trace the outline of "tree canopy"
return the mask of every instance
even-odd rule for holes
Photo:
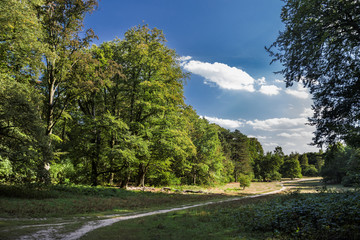
[[[164,33],[159,29],[141,24],[126,31],[123,39],[118,39],[91,46],[91,40],[96,37],[92,30],[83,31],[83,23],[85,16],[95,10],[98,1],[92,0],[5,0],[0,3],[0,182],[38,182],[59,184],[68,183],[114,185],[125,187],[129,184],[137,185],[200,184],[206,185],[240,180],[242,187],[248,187],[250,180],[256,179],[261,181],[278,180],[281,176],[298,177],[300,166],[297,158],[283,162],[287,159],[280,146],[265,155],[260,142],[255,138],[250,138],[238,130],[232,131],[220,127],[199,116],[193,108],[185,104],[183,88],[189,74],[182,69],[177,52],[167,46]],[[323,160],[317,155],[309,155],[309,166],[304,160],[302,167],[317,173]],[[357,167],[356,153],[350,163]]]
[[[360,140],[360,48],[360,2],[343,0],[284,0],[285,4],[282,10],[281,17],[286,29],[280,33],[276,41],[267,49],[274,58],[273,61],[279,61],[284,67],[281,71],[289,88],[295,82],[301,82],[310,89],[313,96],[314,103],[313,107],[314,115],[310,120],[311,124],[316,126],[314,141],[316,145],[332,144],[343,139],[350,144],[359,146]]]

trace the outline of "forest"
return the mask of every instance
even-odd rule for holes
[[[97,8],[97,1],[39,1],[8,1],[1,4],[2,14],[0,40],[1,61],[0,70],[0,170],[1,182],[16,183],[39,182],[49,184],[65,184],[116,185],[124,188],[128,185],[169,185],[190,184],[209,185],[241,180],[241,182],[278,180],[282,177],[297,178],[303,176],[317,176],[321,173],[330,181],[352,184],[359,182],[359,151],[355,144],[332,143],[326,152],[283,155],[280,145],[272,152],[264,153],[261,143],[255,138],[250,138],[236,130],[232,132],[201,118],[191,106],[185,104],[183,88],[190,74],[182,70],[177,52],[167,47],[164,34],[161,30],[144,25],[135,26],[126,32],[123,39],[115,39],[97,46],[90,43],[98,36],[90,29],[82,29],[85,16]]]
[[[280,147],[265,154],[259,140],[248,137],[237,130],[232,132],[199,117],[193,108],[185,104],[183,89],[189,74],[181,68],[178,56],[174,50],[167,47],[165,36],[161,30],[144,25],[135,26],[126,32],[123,39],[115,39],[97,46],[90,43],[97,35],[90,29],[83,30],[83,22],[85,15],[95,10],[97,1],[9,1],[0,8],[5,15],[2,21],[0,49],[1,53],[0,124],[0,170],[1,182],[63,184],[116,185],[124,188],[128,185],[178,185],[182,184],[207,185],[237,181],[248,182],[252,180],[263,181],[278,180],[282,177],[297,178],[303,176],[317,176],[323,164],[323,153],[310,153],[311,157],[294,153],[286,157]]]
[[[194,239],[195,235],[202,239],[360,239],[359,201],[360,163],[360,7],[359,1],[327,0],[284,0],[280,17],[285,27],[279,34],[275,42],[264,48],[275,62],[280,62],[283,68],[279,73],[283,75],[287,88],[298,82],[311,91],[313,116],[309,118],[309,124],[316,127],[312,144],[324,149],[316,152],[285,154],[280,145],[270,152],[265,152],[259,140],[245,135],[238,130],[231,131],[213,123],[198,115],[193,107],[185,103],[184,86],[191,75],[182,68],[179,56],[174,49],[169,48],[163,31],[143,23],[128,29],[122,38],[118,38],[95,45],[96,31],[84,28],[84,18],[98,8],[98,0],[6,0],[0,2],[0,239],[77,239],[122,238],[141,239]],[[251,183],[260,189],[248,192]],[[185,187],[202,191],[179,191]],[[90,229],[76,236],[86,227]],[[145,186],[154,190],[145,192]],[[128,190],[132,185],[140,188]],[[128,216],[128,222],[120,219]]]

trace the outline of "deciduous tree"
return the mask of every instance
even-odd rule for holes
[[[285,78],[287,87],[292,86],[294,82],[301,82],[310,89],[314,102],[314,115],[310,120],[311,124],[316,126],[314,141],[316,145],[331,144],[344,140],[355,146],[359,146],[360,140],[360,110],[359,106],[360,98],[360,2],[343,0],[285,0],[285,4],[282,10],[281,17],[286,29],[280,33],[277,39],[268,49],[271,55],[282,64],[284,68],[281,72]]]

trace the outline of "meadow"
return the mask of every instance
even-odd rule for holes
[[[193,209],[116,223],[108,227],[102,228],[89,233],[81,239],[97,239],[101,236],[107,239],[360,239],[360,192],[337,185],[331,185],[327,186],[321,183],[319,179],[309,181],[285,183],[288,189],[285,193],[261,197],[254,199],[249,199],[206,206]]]
[[[170,191],[161,191],[161,188],[148,188],[144,191],[138,190],[127,190],[109,187],[67,186],[58,185],[53,186],[33,185],[24,186],[6,185],[0,186],[0,239],[12,239],[24,236],[35,236],[34,233],[54,231],[53,238],[65,235],[75,231],[92,221],[152,211],[213,201],[218,203],[195,208],[118,222],[106,227],[99,228],[86,234],[82,239],[183,239],[187,238],[194,239],[330,239],[358,239],[360,235],[360,214],[359,207],[360,193],[354,189],[345,188],[340,185],[324,185],[319,177],[303,181],[291,182],[286,181],[280,182],[252,183],[250,188],[242,189],[235,183],[212,187],[172,186]],[[220,203],[221,200],[264,193],[280,189],[283,184],[287,189],[284,193]],[[187,189],[204,193],[183,193]]]

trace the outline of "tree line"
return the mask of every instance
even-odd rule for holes
[[[130,183],[159,185],[172,184],[210,184],[223,182],[256,180],[263,181],[277,180],[281,177],[297,178],[302,175],[314,176],[320,173],[338,181],[357,181],[354,165],[358,160],[358,112],[358,87],[327,88],[335,81],[340,86],[343,79],[350,78],[352,86],[358,83],[356,64],[356,51],[347,59],[335,54],[331,64],[334,69],[322,75],[316,62],[325,55],[312,55],[311,44],[292,32],[305,28],[321,23],[331,22],[336,13],[327,14],[327,4],[345,4],[342,9],[350,9],[352,3],[333,1],[308,9],[314,1],[307,0],[307,4],[299,5],[297,0],[287,2],[283,9],[283,20],[288,27],[268,50],[276,59],[285,63],[283,73],[289,86],[294,81],[302,81],[311,88],[315,102],[315,114],[311,121],[317,128],[315,143],[320,145],[326,143],[331,147],[326,152],[284,155],[280,146],[265,154],[258,139],[248,137],[238,131],[226,130],[198,116],[193,108],[185,104],[183,90],[188,74],[182,70],[177,53],[166,46],[166,38],[161,30],[142,25],[131,28],[125,34],[123,39],[115,39],[97,46],[90,43],[97,37],[91,29],[84,30],[83,21],[86,15],[95,10],[98,4],[96,0],[31,0],[27,1],[7,0],[0,2],[1,23],[0,34],[0,171],[1,181],[25,183],[23,182],[102,184],[117,184],[123,187]],[[309,20],[304,26],[302,19],[307,11],[311,12]],[[338,159],[343,159],[347,168],[337,168]],[[329,107],[329,98],[340,106],[335,108]],[[338,75],[337,71],[346,69],[350,75]],[[297,60],[296,66],[306,65],[307,69],[292,68]],[[345,141],[347,146],[338,147],[337,141]],[[326,31],[322,38],[315,38],[319,41],[327,41]],[[328,46],[319,44],[318,51]],[[289,39],[301,42],[294,45]],[[333,30],[332,25],[322,31]],[[281,52],[272,52],[276,46]],[[327,91],[333,88],[331,98]],[[315,16],[326,20],[317,21]],[[350,35],[359,36],[349,30]],[[304,54],[304,58],[293,58]],[[339,35],[339,42],[345,35]],[[328,43],[337,44],[336,40]],[[346,103],[347,108],[340,108]],[[304,52],[297,52],[301,48]]]
[[[18,182],[30,182],[34,181],[60,183],[70,182],[96,185],[101,184],[118,184],[124,187],[130,182],[144,186],[145,182],[154,185],[177,184],[208,184],[238,180],[243,177],[265,181],[279,179],[281,175],[298,178],[301,174],[298,156],[285,157],[282,151],[264,154],[261,144],[254,138],[249,138],[238,131],[231,132],[207,121],[197,115],[194,109],[184,103],[183,86],[188,76],[181,68],[176,52],[166,46],[166,40],[162,31],[155,28],[151,29],[146,25],[139,25],[128,30],[123,38],[90,46],[91,40],[97,37],[91,29],[82,34],[84,16],[96,9],[97,2],[76,0],[56,1],[24,1],[8,0],[1,3],[2,21],[0,48],[1,53],[0,124],[0,140],[1,173],[3,181]]]

